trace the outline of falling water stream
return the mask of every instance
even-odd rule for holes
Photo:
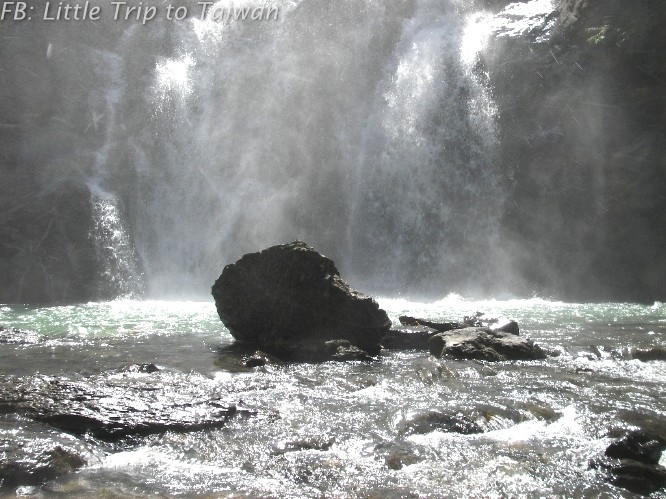
[[[179,22],[151,21],[150,30],[131,25],[117,42],[108,89],[118,106],[104,115],[105,139],[95,170],[102,187],[123,199],[149,296],[203,296],[220,265],[259,248],[296,239],[305,240],[335,259],[342,271],[367,289],[441,294],[450,288],[481,294],[494,291],[506,268],[498,242],[498,223],[505,200],[505,186],[495,158],[497,145],[496,112],[487,75],[480,63],[480,53],[493,30],[489,18],[458,1],[408,0],[388,3],[352,0],[343,2],[289,1],[271,3],[280,13],[254,22],[195,17]],[[150,68],[138,63],[148,58],[136,49],[149,37],[162,49]]]

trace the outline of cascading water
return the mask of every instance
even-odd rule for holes
[[[39,127],[30,122],[35,170],[47,187],[66,180],[93,185],[92,214],[98,235],[110,209],[125,234],[120,240],[136,254],[136,269],[106,280],[111,290],[129,277],[144,273],[147,296],[204,296],[223,266],[245,253],[300,238],[334,259],[351,284],[371,292],[441,295],[451,291],[475,294],[499,293],[511,266],[502,250],[500,223],[506,200],[507,179],[498,159],[499,134],[490,81],[479,56],[489,32],[509,23],[457,0],[339,1],[274,1],[260,20],[234,19],[234,14],[201,20],[201,7],[190,6],[191,17],[177,21],[158,16],[144,27],[140,21],[102,22],[93,29],[83,24],[47,24],[33,35],[42,37],[53,87]],[[219,2],[214,7],[229,12],[259,4]],[[101,260],[102,273],[120,266]],[[143,288],[142,279],[134,278],[133,291]],[[36,31],[35,24],[24,24],[20,29]],[[65,92],[63,88],[81,88],[83,92]]]
[[[497,223],[504,200],[502,179],[493,162],[496,143],[495,110],[469,34],[470,16],[458,3],[421,0],[386,3],[350,1],[333,4],[320,2],[274,2],[280,15],[254,22],[195,18],[162,26],[171,47],[170,54],[156,59],[145,97],[149,118],[137,135],[128,138],[137,180],[129,197],[136,242],[150,294],[204,294],[220,267],[244,253],[277,243],[303,238],[336,260],[344,273],[367,289],[401,292],[487,289],[498,260]],[[219,8],[234,7],[221,1]],[[136,31],[125,37],[142,36]]]
[[[100,288],[97,295],[103,298],[112,297],[135,298],[141,296],[143,289],[143,278],[135,251],[130,238],[128,229],[125,225],[123,213],[115,197],[94,187],[91,199],[93,220],[93,225],[90,236],[94,243],[97,253],[97,259],[100,265]]]

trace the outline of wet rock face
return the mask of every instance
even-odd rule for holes
[[[169,372],[152,372],[139,367],[135,370],[123,370],[82,379],[38,375],[25,379],[4,376],[0,378],[0,413],[13,413],[33,419],[75,435],[90,435],[101,440],[114,441],[170,431],[185,432],[220,427],[235,415],[252,413],[220,399],[206,378]]]
[[[6,216],[0,221],[0,282],[6,285],[0,286],[0,303],[72,303],[98,299],[96,290],[99,284],[98,264],[94,245],[89,237],[92,220],[89,189],[84,185],[64,182],[47,190],[36,179],[41,176],[33,173],[33,178],[24,178],[25,173],[20,172],[16,178],[8,177],[0,189],[0,208]]]
[[[438,357],[445,355],[460,359],[471,359],[491,361],[524,360],[537,360],[546,358],[545,352],[531,340],[509,333],[480,328],[464,328],[451,333],[442,333],[434,335],[429,341],[430,353]]]
[[[506,184],[508,200],[501,225],[514,278],[512,291],[518,295],[543,294],[565,297],[567,301],[642,301],[650,303],[663,298],[666,267],[661,256],[665,244],[666,200],[661,194],[665,177],[664,142],[666,94],[663,89],[666,72],[664,19],[666,15],[666,2],[647,0],[630,4],[621,0],[556,0],[550,18],[555,24],[549,39],[538,30],[522,38],[494,37],[484,53],[498,115],[499,140],[498,163],[511,182]]]
[[[610,444],[606,450],[605,455],[610,458],[627,459],[633,459],[648,464],[658,464],[662,453],[666,448],[666,440],[657,435],[643,431],[635,431],[630,433],[620,440]]]
[[[220,318],[236,340],[254,345],[273,352],[288,349],[290,344],[313,340],[347,340],[353,345],[372,354],[378,353],[381,339],[391,324],[385,311],[371,298],[351,289],[341,278],[333,262],[302,242],[293,243],[272,247],[257,253],[247,254],[234,264],[227,265],[213,287],[212,292]]]
[[[648,495],[666,487],[666,468],[658,464],[662,453],[666,448],[666,440],[660,436],[643,430],[631,432],[621,439],[610,444],[605,451],[606,459],[599,464],[608,474],[607,480],[616,486],[641,495]]]

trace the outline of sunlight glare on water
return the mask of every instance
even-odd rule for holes
[[[642,362],[631,358],[632,349],[662,345],[666,334],[664,305],[608,304],[570,304],[539,299],[470,301],[453,294],[427,304],[402,298],[379,298],[397,328],[401,314],[448,322],[481,311],[518,319],[522,334],[535,340],[553,355],[542,361],[493,363],[434,358],[421,351],[384,351],[377,361],[315,364],[274,364],[252,369],[243,366],[244,351],[235,349],[230,335],[218,319],[213,302],[120,301],[63,307],[1,307],[0,324],[34,330],[39,340],[29,344],[6,344],[0,352],[2,374],[29,377],[37,372],[68,377],[95,374],[115,384],[124,379],[120,366],[154,362],[161,371],[134,375],[163,385],[168,395],[178,383],[193,383],[193,393],[211,389],[222,399],[256,411],[256,416],[231,419],[224,428],[187,433],[167,432],[115,449],[91,441],[95,456],[85,468],[49,483],[49,490],[89,497],[111,489],[122,495],[228,494],[232,492],[249,497],[406,497],[489,497],[582,496],[590,491],[613,498],[623,496],[588,465],[618,433],[638,426],[651,428],[666,424],[666,408],[661,394],[666,368],[665,362]],[[478,425],[482,433],[460,434],[435,425],[412,432],[408,423],[432,412],[457,417]]]

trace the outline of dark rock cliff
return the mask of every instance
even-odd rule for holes
[[[553,14],[554,27],[549,38],[537,30],[523,39],[498,38],[491,43],[485,62],[498,104],[502,168],[506,171],[511,195],[503,221],[506,248],[511,255],[518,293],[533,291],[572,300],[623,300],[652,301],[666,296],[666,263],[661,256],[666,245],[666,196],[663,190],[666,183],[666,93],[666,58],[664,54],[666,5],[660,1],[644,0],[630,4],[618,1],[562,0]]]

